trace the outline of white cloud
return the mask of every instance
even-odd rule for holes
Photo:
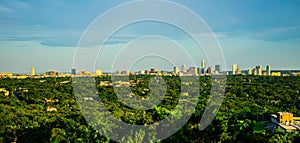
[[[0,11],[3,12],[12,12],[14,11],[9,8],[2,6],[0,6]]]

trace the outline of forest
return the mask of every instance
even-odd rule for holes
[[[212,76],[203,76],[199,77],[197,102],[189,120],[175,133],[169,137],[163,140],[158,140],[158,142],[187,142],[185,143],[200,142],[300,142],[300,136],[299,131],[286,132],[279,129],[271,130],[265,128],[269,123],[271,114],[282,111],[291,112],[297,117],[300,117],[300,76],[282,77],[236,75],[238,76],[227,76],[225,92],[224,98],[219,110],[211,123],[203,130],[199,130],[198,125],[208,101],[211,90]],[[64,77],[54,78],[37,78],[18,79],[4,78],[0,79],[0,88],[5,89],[10,93],[6,96],[4,92],[0,92],[0,142],[6,143],[17,142],[38,142],[42,143],[51,142],[115,142],[115,141],[102,135],[102,131],[96,130],[92,125],[88,123],[85,116],[83,116],[82,107],[78,105],[79,98],[75,97],[73,88],[74,80],[70,77]],[[162,120],[167,117],[179,102],[181,86],[181,81],[179,76],[164,76],[162,77],[167,87],[164,97],[161,102],[152,109],[144,110],[137,110],[130,107],[120,101],[117,96],[110,76],[95,77],[96,93],[97,97],[102,101],[106,109],[117,119],[128,124],[139,125],[153,124]],[[128,94],[128,101],[132,96],[136,96],[145,99],[150,96],[149,81],[154,77],[149,75],[130,75],[128,84],[132,92]],[[152,139],[143,132],[141,134],[137,134],[132,138],[124,138],[123,142],[150,142],[146,139]],[[84,100],[98,100],[94,97],[89,95],[94,93],[85,92]],[[104,132],[113,132],[113,130]]]

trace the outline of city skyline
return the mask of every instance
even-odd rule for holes
[[[98,1],[94,0],[87,2],[75,1],[41,1],[31,0],[25,1],[14,0],[10,1],[0,1],[0,8],[0,71],[5,72],[28,73],[28,67],[35,66],[36,72],[53,70],[62,72],[67,71],[69,72],[72,67],[73,59],[77,44],[81,36],[94,19],[108,10],[114,7],[129,1],[122,0],[110,1]],[[205,20],[212,30],[215,35],[219,42],[223,52],[226,65],[220,67],[230,70],[233,63],[237,63],[241,69],[246,69],[259,65],[265,66],[270,64],[274,70],[300,70],[300,57],[298,56],[300,52],[300,19],[298,13],[300,13],[300,2],[296,1],[273,1],[275,2],[253,0],[248,2],[234,0],[225,2],[221,1],[199,1],[195,0],[187,1],[180,1],[176,0],[174,1],[192,10]],[[113,59],[108,58],[127,43],[142,36],[155,34],[175,39],[177,42],[187,44],[183,48],[197,61],[196,66],[200,65],[199,59],[204,57],[205,61],[209,61],[202,50],[191,44],[187,36],[177,29],[168,25],[160,23],[139,23],[119,30],[106,42],[105,55],[98,57],[97,63],[95,68],[106,70],[110,69],[111,62],[106,61],[113,61]],[[169,63],[151,59],[153,63],[146,61],[140,63],[139,68],[143,69],[147,66],[154,67],[169,67],[164,70],[172,70],[173,66]],[[161,44],[162,47],[169,46],[156,39],[147,39],[143,41],[147,46],[153,43]],[[179,57],[176,64],[181,65],[187,62]],[[210,63],[207,62],[207,65],[215,66]]]
[[[28,74],[30,76],[38,75],[47,73],[52,72],[64,74],[72,74],[74,75],[80,73],[89,72],[87,73],[102,74],[117,74],[123,72],[131,72],[138,73],[142,72],[144,73],[148,71],[152,73],[154,72],[152,71],[159,72],[166,72],[170,73],[171,72],[177,74],[181,72],[186,73],[184,72],[190,73],[191,70],[196,73],[200,75],[202,75],[206,73],[213,73],[218,74],[227,72],[227,74],[234,75],[244,74],[253,75],[264,75],[263,72],[266,75],[270,76],[272,71],[300,71],[300,69],[294,69],[290,70],[284,69],[283,70],[277,69],[272,69],[270,64],[264,66],[260,65],[258,65],[244,69],[242,69],[238,66],[241,66],[237,64],[236,63],[232,64],[231,69],[223,69],[221,65],[216,64],[210,65],[207,66],[205,60],[202,59],[200,64],[196,66],[187,66],[184,64],[179,67],[175,66],[171,69],[159,69],[155,67],[149,67],[144,69],[138,70],[132,70],[118,69],[115,71],[103,71],[102,69],[96,68],[95,71],[88,71],[90,70],[72,68],[68,70],[62,71],[52,70],[40,71],[36,72],[36,70],[34,66],[33,66],[26,72],[6,72],[0,71],[0,73],[24,74]]]

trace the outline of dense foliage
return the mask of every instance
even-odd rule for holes
[[[186,124],[178,132],[161,142],[300,142],[300,134],[296,132],[289,133],[278,130],[273,132],[257,125],[270,120],[270,114],[280,111],[288,111],[294,113],[294,116],[300,117],[300,77],[277,77],[255,76],[228,76],[226,86],[226,93],[221,107],[212,123],[204,131],[199,131],[198,125],[210,95],[211,81],[211,76],[200,77],[200,94],[196,108],[192,116]],[[72,88],[72,78],[11,79],[9,78],[0,79],[0,88],[4,88],[10,92],[10,96],[6,96],[0,91],[0,142],[114,142],[109,139],[99,134],[99,132],[88,125],[79,108],[76,102]],[[154,123],[163,119],[170,114],[177,104],[179,99],[181,82],[179,77],[163,77],[168,87],[165,97],[161,103],[154,108],[146,111],[137,110],[130,108],[117,99],[112,86],[100,86],[99,82],[110,81],[110,76],[96,78],[98,93],[106,108],[117,118],[128,123],[141,125]],[[136,84],[130,87],[135,96],[139,96],[145,98],[150,95],[149,86],[149,81],[152,76],[131,76],[130,80]],[[46,112],[47,107],[54,107],[58,111]],[[132,140],[137,143],[143,139],[138,140]]]

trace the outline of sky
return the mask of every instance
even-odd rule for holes
[[[33,65],[38,73],[53,70],[61,72],[70,72],[70,69],[74,67],[73,63],[79,41],[84,33],[97,18],[113,8],[130,1],[120,0],[90,0],[88,1],[76,0],[0,0],[0,72],[28,73]],[[261,65],[265,68],[266,65],[270,65],[272,69],[300,69],[300,15],[300,1],[294,0],[287,1],[277,0],[229,0],[225,1],[211,0],[176,0],[174,1],[199,15],[207,24],[217,39],[224,56],[224,60],[226,64],[222,67],[230,70],[232,64],[237,63],[240,69],[245,69],[252,68],[257,65]],[[107,40],[102,50],[95,59],[95,67],[105,71],[110,70],[112,65],[122,66],[113,69],[130,69],[138,70],[156,67],[159,69],[171,70],[174,64],[178,65],[185,64],[189,65],[185,56],[176,56],[175,61],[169,61],[163,57],[155,56],[149,56],[141,57],[129,67],[124,67],[123,62],[132,62],[126,56],[131,57],[130,53],[147,51],[150,52],[156,50],[161,52],[166,51],[172,55],[185,52],[190,55],[192,60],[196,61],[196,66],[200,65],[201,59],[209,60],[205,52],[195,45],[187,33],[173,25],[157,22],[146,21],[132,24],[119,29]],[[180,44],[183,48],[181,52],[175,49]],[[119,54],[123,47],[127,53]],[[121,19],[125,17],[111,17],[111,19]],[[118,59],[117,55],[123,55],[123,59]],[[119,60],[120,64],[115,64],[115,59]],[[169,10],[176,15],[176,10]],[[218,63],[208,63],[208,65],[213,65]],[[162,49],[153,48],[154,46]],[[152,12],[156,12],[155,8]]]

